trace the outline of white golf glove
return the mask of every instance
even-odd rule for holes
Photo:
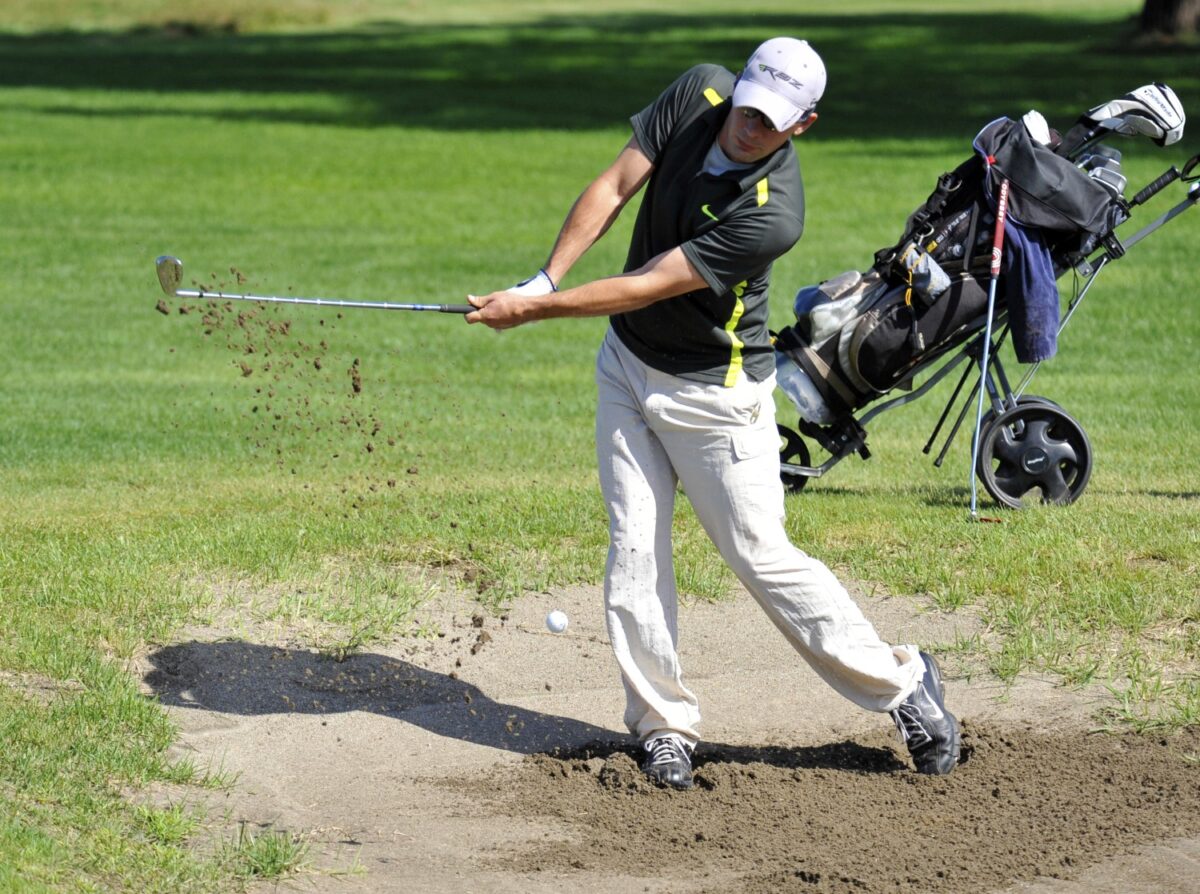
[[[557,288],[544,269],[540,269],[536,274],[507,289],[508,292],[523,296],[536,297],[544,296],[557,291]]]
[[[1031,110],[1022,117],[1022,122],[1026,130],[1033,141],[1043,146],[1048,146],[1051,142],[1051,136],[1048,123],[1042,114],[1036,110]]]

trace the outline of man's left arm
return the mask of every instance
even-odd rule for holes
[[[483,296],[473,296],[471,300],[478,309],[465,317],[468,323],[483,323],[497,330],[511,328],[526,322],[559,317],[605,316],[636,310],[662,300],[707,287],[705,279],[697,272],[680,247],[676,247],[658,255],[640,268],[624,274],[605,278],[543,296],[533,297],[502,291]]]

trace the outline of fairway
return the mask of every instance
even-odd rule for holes
[[[209,891],[295,874],[317,887],[375,890],[372,879],[443,889],[372,863],[414,833],[394,811],[411,807],[413,825],[477,803],[491,860],[426,851],[447,891],[457,870],[518,890],[583,887],[619,876],[607,890],[846,891],[854,880],[834,863],[755,868],[744,845],[663,844],[663,875],[588,846],[572,854],[553,849],[597,816],[619,827],[611,797],[675,815],[679,798],[623,786],[619,678],[599,623],[608,525],[595,470],[593,365],[606,320],[555,320],[496,334],[451,314],[213,302],[163,295],[153,265],[160,254],[184,260],[182,288],[379,302],[456,304],[526,278],[542,264],[571,202],[628,140],[629,118],[690,64],[713,61],[735,70],[763,37],[794,32],[818,46],[831,72],[818,126],[797,141],[808,205],[804,239],[774,266],[770,326],[789,326],[795,290],[870,264],[988,121],[1037,109],[1064,131],[1083,110],[1155,80],[1171,84],[1188,112],[1200,117],[1200,51],[1132,40],[1137,2],[948,2],[927,13],[890,0],[745,5],[525,2],[91,2],[17,0],[0,13],[0,364],[0,891]],[[891,628],[929,637],[977,722],[978,766],[1003,779],[1039,748],[1079,748],[1098,769],[1120,748],[1147,757],[1158,793],[1195,770],[1200,704],[1200,395],[1192,376],[1200,352],[1199,213],[1173,220],[1104,272],[1029,389],[1062,405],[1086,429],[1096,460],[1088,488],[1075,505],[1006,511],[983,499],[994,526],[967,523],[969,435],[961,432],[940,469],[923,450],[956,378],[871,424],[869,461],[849,458],[786,502],[792,541],[829,565]],[[767,823],[770,794],[742,774],[759,762],[773,785],[850,786],[859,758],[881,784],[903,775],[872,717],[847,707],[809,706],[803,669],[777,670],[793,686],[756,716],[738,697],[776,678],[749,633],[722,645],[720,629],[749,601],[682,498],[674,520],[677,577],[719,700],[706,809],[747,792],[721,823]],[[946,883],[927,865],[862,875],[870,890],[990,891],[1053,872],[1075,879],[1107,854],[1093,844]],[[353,821],[389,829],[356,852],[280,780],[324,777],[311,800],[378,788],[379,803]],[[1199,124],[1174,146],[1119,139],[1130,194],[1200,151]],[[1200,835],[1194,798],[1166,820],[1147,798],[1144,835],[1128,837],[1113,806],[1113,853]],[[566,286],[619,272],[633,226],[630,212],[573,268]],[[565,787],[538,795],[540,815],[471,787],[510,772],[530,792],[558,773]],[[504,713],[497,730],[477,732],[455,711],[476,698]],[[542,729],[544,758],[510,741],[509,713]],[[1185,198],[1178,182],[1135,213],[1130,233]],[[543,632],[540,616],[567,607],[572,625],[562,638]],[[1063,738],[1005,752],[1006,729]],[[957,787],[955,806],[970,814],[991,787]],[[379,689],[337,674],[398,673]],[[246,668],[245,686],[216,681],[224,666]],[[438,826],[448,848],[467,828]],[[779,421],[796,416],[779,394]]]

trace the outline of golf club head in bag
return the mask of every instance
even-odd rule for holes
[[[1109,102],[1096,106],[1080,117],[1076,123],[1064,136],[1054,152],[1070,159],[1076,159],[1091,145],[1111,134],[1130,136],[1145,135],[1161,146],[1173,145],[1182,138],[1186,117],[1178,97],[1170,87],[1159,82],[1144,86]]]
[[[1098,144],[1080,153],[1075,164],[1090,177],[1103,185],[1116,198],[1123,197],[1127,179],[1121,169],[1121,152],[1103,144]]]
[[[1127,136],[1145,135],[1161,146],[1166,146],[1176,143],[1182,138],[1186,117],[1176,93],[1166,84],[1154,83],[1139,88],[1124,96],[1089,110],[1084,117],[1098,129]]]

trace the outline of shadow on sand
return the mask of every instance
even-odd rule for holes
[[[357,711],[374,713],[421,727],[438,735],[520,754],[548,754],[561,759],[580,759],[624,753],[640,761],[638,744],[607,729],[581,721],[496,701],[475,685],[390,656],[359,652],[340,662],[309,650],[227,640],[214,642],[191,641],[162,647],[147,656],[152,669],[143,678],[163,705],[238,715],[330,714]],[[702,743],[696,754],[697,767],[710,762],[760,763],[787,768],[825,768],[867,773],[891,773],[906,769],[893,750],[848,741],[812,747],[735,746],[712,742]]]

